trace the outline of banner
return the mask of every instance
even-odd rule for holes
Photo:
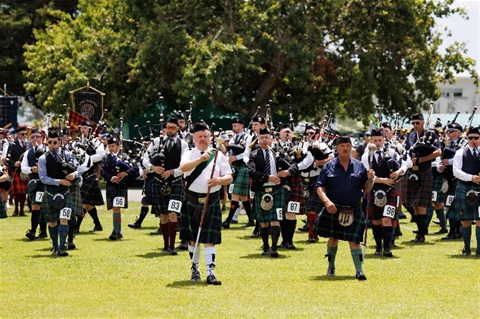
[[[17,124],[18,104],[18,97],[0,97],[0,128],[7,127],[12,127],[16,128],[18,123]]]
[[[79,113],[83,116],[95,122],[99,122],[102,118],[103,112],[103,105],[102,97],[101,93],[93,91],[86,92],[74,92],[74,99],[75,111]]]

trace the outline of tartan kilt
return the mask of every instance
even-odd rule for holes
[[[278,191],[268,192],[273,196],[274,200],[273,208],[267,212],[261,208],[261,199],[264,194],[267,194],[267,192],[260,191],[256,192],[254,197],[253,212],[257,216],[256,220],[260,223],[267,223],[275,221],[279,221],[284,220],[285,214],[284,205],[285,207],[285,189],[282,187],[277,190]],[[277,213],[277,209],[281,209],[281,217]]]
[[[81,216],[83,212],[82,205],[82,200],[80,184],[80,178],[79,180],[78,178],[73,181],[71,186],[70,187],[70,191],[72,195],[73,201],[72,211],[75,216]]]
[[[73,208],[73,197],[69,187],[61,186],[45,185],[45,189],[44,194],[42,200],[40,214],[40,222],[44,222],[46,223],[59,221],[60,213],[60,209],[56,209],[53,205],[53,198],[58,192],[64,195],[66,203],[64,207]]]
[[[431,168],[423,173],[417,173],[420,178],[420,185],[418,189],[415,189],[409,185],[411,184],[407,182],[406,199],[405,197],[406,203],[410,206],[417,206],[428,207],[431,203],[432,194],[433,186],[433,178]],[[409,177],[411,174],[409,172]]]
[[[375,191],[371,190],[368,194],[365,195],[365,199],[367,204],[367,208],[368,216],[369,220],[378,220],[383,218],[384,206],[383,207],[379,207],[374,204],[374,195]],[[387,201],[386,205],[390,205],[395,207],[396,209],[397,205],[397,194],[394,186],[393,188],[389,190],[386,194],[387,194]]]
[[[80,189],[81,195],[82,201],[83,199],[83,204],[86,204],[94,206],[101,206],[105,204],[96,176],[96,173],[84,176],[83,177],[83,183]]]
[[[300,204],[300,209],[298,214],[302,215],[306,214],[305,201],[305,193],[304,188],[302,183],[302,179],[300,175],[294,175],[296,176],[291,176],[286,179],[286,185],[290,186],[291,192],[291,197],[288,202],[299,202]],[[285,212],[287,212],[288,201],[285,204]]]
[[[249,173],[247,165],[243,163],[244,164],[234,164],[233,167],[235,171],[235,175],[234,173],[235,178],[233,182],[234,186],[233,187],[232,195],[233,194],[241,196],[249,196],[249,189],[250,180]]]
[[[433,179],[433,190],[431,191],[436,191],[437,193],[437,198],[435,202],[436,203],[444,203],[446,199],[447,195],[447,193],[443,193],[441,190],[443,183],[445,179],[441,175],[434,178]]]
[[[457,212],[457,206],[455,203],[455,197],[454,199],[450,206],[445,206],[446,210],[446,218],[448,219],[452,219],[458,221],[460,220],[460,216]],[[458,183],[458,178],[457,180],[456,178],[449,182],[449,189],[447,195],[451,195],[455,196]]]
[[[161,214],[168,214],[168,206],[170,199],[174,200],[183,201],[183,185],[182,178],[178,178],[171,183],[172,190],[170,195],[166,196],[160,195],[160,190],[164,182],[159,179],[155,177],[154,178],[148,179],[145,184],[144,191],[145,196],[142,199],[142,205],[152,205],[151,213],[156,215]]]
[[[354,219],[353,223],[349,227],[345,227],[339,224],[338,219],[338,211],[334,214],[330,214],[325,208],[320,212],[318,217],[315,223],[315,228],[316,232],[319,236],[329,238],[331,237],[336,239],[359,243],[362,242],[366,224],[365,218],[361,208],[357,208],[353,210],[354,214]]]
[[[207,212],[211,216],[209,220],[203,224],[200,235],[199,243],[206,243],[221,244],[221,224],[222,222],[221,217],[220,200],[218,200],[212,204],[207,206]],[[196,205],[184,199],[181,211],[181,224],[182,230],[180,234],[181,239],[195,242],[198,234],[199,226],[199,221],[195,217]],[[199,205],[203,207],[203,203]]]
[[[306,185],[304,189],[308,189],[309,193],[309,195],[305,203],[305,208],[306,212],[310,212],[312,211],[318,213],[324,208],[324,204],[320,199],[318,196],[317,192],[317,188],[315,184],[311,185]]]
[[[455,194],[455,198],[451,206],[454,208],[454,216],[456,220],[465,221],[478,220],[480,219],[479,208],[479,203],[475,206],[469,207],[466,202],[466,194],[469,190],[473,190],[479,192],[480,190],[480,185],[476,185],[472,183],[467,183],[460,181],[457,186]]]
[[[4,219],[8,217],[7,214],[6,210],[6,206],[2,199],[0,199],[0,219]]]
[[[28,185],[30,185],[32,183],[36,183],[36,186],[30,190],[31,189],[27,187],[28,193],[27,192],[28,199],[29,201],[32,205],[37,204],[41,205],[42,202],[41,201],[37,201],[35,200],[37,191],[44,192],[45,185],[38,179],[31,179],[28,181]]]
[[[115,197],[124,197],[125,199],[125,207],[121,207],[124,208],[128,208],[128,189],[126,188],[120,188],[120,186],[115,185],[107,184],[106,191],[107,210],[113,209],[113,201]]]
[[[28,189],[27,188],[28,180],[25,181],[20,178],[20,173],[17,171],[13,173],[13,176],[10,190],[10,194],[12,195],[16,195],[27,194]]]

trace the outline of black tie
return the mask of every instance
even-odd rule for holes
[[[382,152],[380,151],[376,151],[376,152],[378,156],[378,162],[380,162],[382,158]]]
[[[265,150],[265,168],[266,174],[271,175],[271,171],[270,160],[269,151],[267,150]]]
[[[475,159],[477,156],[477,149],[475,148],[472,149],[472,154]]]
[[[167,148],[168,152],[170,152],[173,146],[173,141],[174,140],[170,139],[169,138]]]

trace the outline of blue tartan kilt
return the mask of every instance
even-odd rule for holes
[[[120,186],[115,185],[107,184],[106,191],[107,206],[107,210],[109,210],[113,209],[113,201],[115,197],[124,197],[125,199],[125,207],[121,207],[124,208],[128,208],[128,189],[124,188],[120,188]]]
[[[474,206],[468,206],[466,199],[466,193],[471,190],[475,191],[480,192],[480,186],[472,183],[467,183],[460,181],[457,186],[454,201],[452,205],[454,207],[455,219],[458,220],[464,221],[479,220],[480,218],[479,208],[480,204],[479,202]]]
[[[386,206],[380,207],[376,206],[374,203],[374,195],[375,191],[373,190],[366,194],[365,199],[367,203],[367,207],[368,217],[371,220],[378,220],[383,218],[383,214],[385,207]],[[395,187],[393,187],[386,193],[387,197],[387,201],[386,205],[390,205],[396,207],[397,207],[397,195]]]
[[[221,224],[222,222],[221,218],[220,199],[208,206],[200,234],[199,243],[206,243],[221,244]],[[182,230],[180,234],[181,239],[195,242],[198,234],[200,220],[196,218],[195,213],[197,205],[193,204],[184,199],[181,212],[181,224]],[[199,204],[200,205],[203,209],[203,204]]]
[[[33,205],[37,204],[41,206],[42,201],[36,201],[36,193],[39,192],[43,192],[44,190],[44,184],[38,179],[30,179],[28,183],[28,192],[27,194],[29,202]]]
[[[50,223],[51,222],[58,222],[60,218],[60,213],[61,207],[59,210],[53,206],[53,197],[59,193],[65,196],[65,207],[73,209],[74,204],[73,201],[73,197],[69,187],[61,186],[45,185],[45,189],[44,194],[42,200],[40,214],[40,222]]]
[[[430,169],[422,173],[416,173],[420,178],[420,185],[418,189],[413,188],[410,183],[407,183],[406,197],[405,199],[406,203],[410,206],[418,206],[427,207],[431,205],[432,194],[433,186],[433,178],[431,169]],[[412,173],[411,171],[409,177]]]
[[[235,178],[233,182],[234,186],[233,187],[232,195],[233,194],[241,196],[249,196],[249,189],[250,179],[247,165],[243,163],[244,164],[234,164],[233,167],[235,171]]]
[[[83,211],[82,208],[82,199],[80,185],[80,181],[78,178],[73,181],[71,187],[70,185],[70,190],[72,194],[73,202],[72,209],[72,213],[76,216],[81,216]]]
[[[455,203],[455,198],[449,207],[445,205],[446,209],[446,216],[448,219],[452,219],[458,221],[460,220],[460,216],[457,212],[457,206]],[[455,196],[458,183],[458,178],[457,180],[456,178],[449,182],[449,189],[447,195],[447,200],[449,195]]]
[[[345,227],[339,224],[338,219],[338,210],[335,214],[331,214],[324,208],[319,214],[318,218],[315,222],[315,229],[317,234],[322,237],[330,238],[330,237],[341,240],[358,243],[362,242],[365,229],[366,221],[363,212],[360,207],[353,210],[354,214],[354,219],[353,223],[349,227]]]
[[[443,193],[441,190],[444,180],[446,181],[443,177],[443,176],[439,175],[441,176],[436,176],[433,180],[433,188],[432,192],[435,191],[437,192],[437,197],[435,201],[433,202],[438,203],[444,203],[446,199],[447,195],[447,193]],[[432,194],[432,198],[433,200],[433,196]]]
[[[2,199],[0,199],[0,219],[4,219],[8,217],[7,214],[6,210],[6,206]]]
[[[183,183],[181,178],[178,178],[171,183],[171,191],[170,195],[164,196],[160,195],[160,190],[164,182],[160,179],[155,177],[150,179],[145,183],[144,192],[145,195],[142,199],[142,205],[152,205],[151,213],[156,215],[161,214],[168,214],[168,206],[170,200],[174,200],[183,201],[184,196],[183,193]]]
[[[305,203],[306,212],[313,212],[318,213],[324,208],[324,204],[320,199],[318,196],[317,192],[317,188],[315,184],[313,185],[309,185],[305,186],[305,189],[309,191],[307,192],[308,196]]]
[[[81,193],[81,197],[84,204],[95,206],[101,206],[105,204],[103,198],[99,184],[96,177],[96,173],[91,173],[83,177],[83,183],[80,189]]]
[[[285,212],[284,208],[285,204],[285,190],[282,186],[277,190],[269,193],[260,191],[256,192],[254,198],[254,203],[253,207],[254,213],[257,217],[257,221],[260,223],[267,223],[276,221],[280,221],[284,220],[285,216]],[[261,199],[264,194],[271,194],[274,199],[273,209],[266,211],[261,208]],[[277,209],[281,209],[278,212]]]

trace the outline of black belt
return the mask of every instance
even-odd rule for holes
[[[360,208],[360,207],[359,203],[358,205],[342,205],[334,203],[335,206],[339,209],[348,209],[352,210]]]
[[[207,193],[198,193],[186,190],[185,195],[185,199],[189,202],[195,205],[200,204],[205,204],[206,197]],[[209,194],[208,205],[210,205],[214,203],[219,200],[220,194],[219,190],[215,192]]]

